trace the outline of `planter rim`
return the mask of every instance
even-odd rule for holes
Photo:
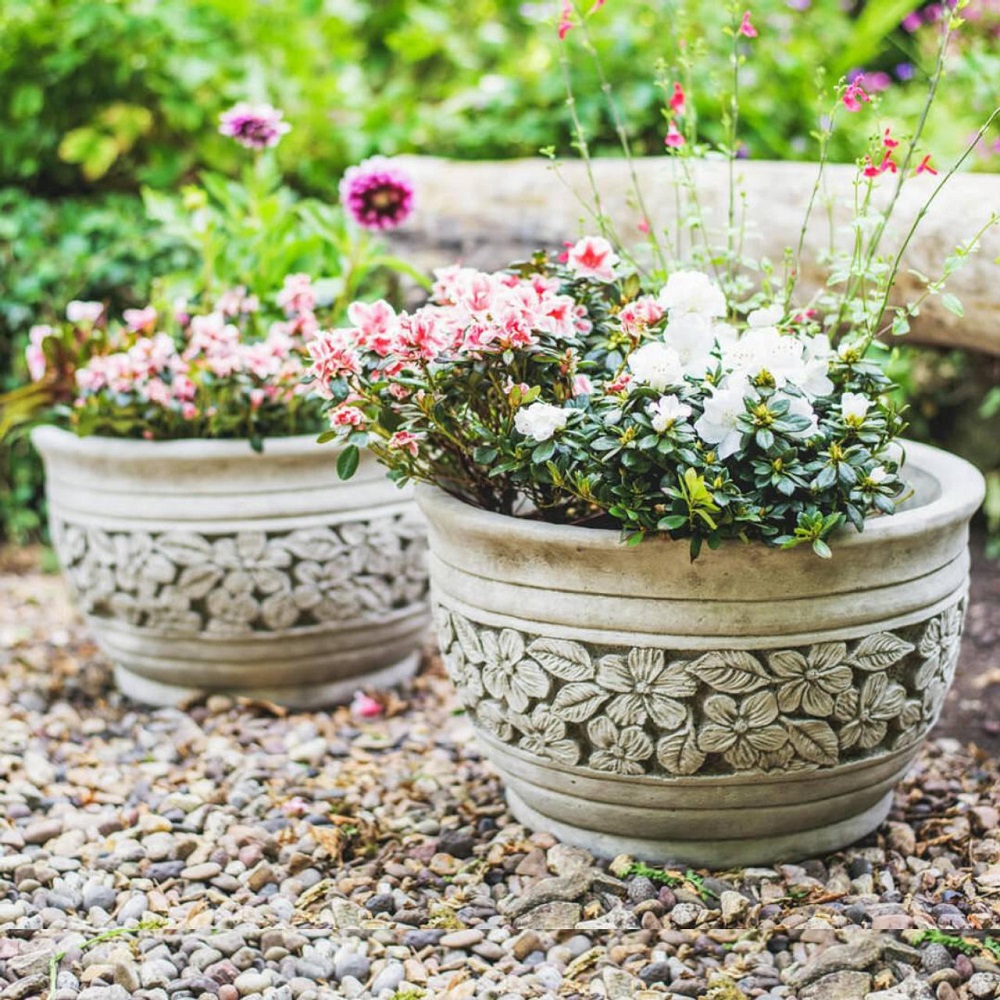
[[[58,454],[70,454],[76,457],[91,457],[126,461],[156,458],[211,459],[248,458],[262,460],[271,457],[301,456],[319,448],[316,434],[307,434],[264,438],[262,452],[256,452],[250,447],[248,439],[224,439],[184,438],[161,441],[153,441],[97,435],[80,436],[68,430],[51,425],[41,425],[31,430],[31,440],[38,450]],[[339,450],[333,446],[326,446],[322,452],[328,455]]]
[[[969,462],[944,450],[917,442],[901,440],[907,457],[901,471],[905,483],[907,467],[916,468],[935,479],[941,492],[928,502],[905,508],[890,516],[873,517],[866,520],[863,533],[841,527],[836,542],[838,549],[856,547],[914,537],[942,526],[968,520],[981,504],[985,495],[985,481],[981,473]],[[417,484],[414,495],[425,512],[432,510],[445,518],[453,530],[461,528],[493,531],[510,542],[528,545],[547,543],[588,550],[622,549],[618,529],[593,528],[550,523],[511,516],[485,510],[458,498],[437,486]],[[657,545],[672,541],[667,535],[652,541]],[[758,542],[752,547],[763,550],[763,544]]]

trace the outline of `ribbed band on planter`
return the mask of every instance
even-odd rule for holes
[[[394,487],[374,460],[365,454],[355,478],[343,483],[336,474],[336,450],[317,446],[312,436],[267,440],[261,455],[242,441],[149,442],[76,436],[54,428],[38,428],[32,437],[44,460],[52,540],[78,602],[104,651],[114,661],[119,685],[129,696],[154,704],[174,704],[198,692],[219,691],[272,700],[290,707],[316,707],[349,699],[358,688],[393,684],[414,672],[428,624],[424,527],[411,495]]]
[[[803,549],[786,552],[732,542],[690,564],[686,543],[657,539],[626,548],[615,532],[546,524],[485,513],[433,489],[416,493],[429,522],[432,590],[444,660],[480,735],[485,752],[506,780],[512,810],[523,822],[605,855],[628,850],[652,859],[717,866],[773,861],[837,848],[869,832],[885,817],[896,784],[939,714],[957,660],[968,580],[968,520],[983,498],[983,479],[971,465],[935,449],[908,443],[905,473],[916,494],[893,518],[871,518],[863,534],[843,530],[828,562]]]

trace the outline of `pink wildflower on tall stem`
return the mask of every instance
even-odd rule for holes
[[[675,123],[672,120],[669,124],[667,134],[665,137],[664,142],[667,147],[675,149],[683,147],[686,141],[684,137],[677,128]]]
[[[737,33],[742,36],[749,38],[757,38],[758,32],[751,22],[751,12],[748,10],[744,12],[742,20]]]
[[[842,98],[842,103],[849,112],[856,112],[860,110],[862,102],[867,104],[871,100],[870,96],[864,89],[862,85],[864,77],[859,74],[846,88]]]
[[[368,230],[387,230],[397,228],[413,213],[415,201],[415,191],[412,179],[408,173],[387,157],[376,156],[348,169],[340,182],[339,191],[342,205],[358,225]]]
[[[562,0],[560,16],[560,20],[558,26],[558,36],[560,41],[564,40],[568,33],[574,26],[572,18],[573,16],[573,9],[571,0]]]
[[[930,165],[931,154],[927,154],[922,159],[914,171],[915,175],[919,175],[923,173],[927,173],[933,175],[937,175],[938,171]]]
[[[679,82],[674,82],[672,94],[669,100],[669,106],[672,112],[676,115],[683,116],[685,112],[686,97],[683,88]]]
[[[219,134],[232,138],[245,148],[259,150],[276,146],[283,135],[290,131],[291,126],[283,120],[283,112],[268,104],[251,105],[245,102],[240,102],[220,116]]]

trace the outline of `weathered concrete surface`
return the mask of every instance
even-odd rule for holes
[[[540,247],[559,248],[565,240],[596,230],[586,208],[593,204],[583,163],[576,161],[560,163],[557,170],[545,159],[461,162],[414,156],[402,158],[417,182],[420,200],[416,215],[395,237],[397,248],[427,267],[461,262],[495,269]],[[1000,228],[994,228],[983,241],[980,251],[951,280],[948,288],[962,299],[966,315],[960,320],[931,299],[914,324],[913,339],[928,343],[950,344],[1000,354]],[[935,202],[907,253],[898,285],[899,297],[913,297],[920,285],[907,268],[935,278],[957,244],[970,238],[994,211],[1000,211],[1000,176],[967,174],[954,177]],[[747,195],[749,230],[746,251],[750,257],[766,256],[780,263],[785,247],[797,245],[804,211],[816,178],[815,163],[740,162],[738,172]],[[637,229],[641,216],[632,193],[627,165],[622,160],[595,160],[593,168],[606,213],[626,241],[643,239]],[[663,157],[636,160],[636,172],[655,230],[676,230],[674,162]],[[702,162],[692,165],[710,241],[723,242],[728,204],[728,166],[723,162]],[[906,183],[884,247],[891,252],[901,239],[939,178],[925,174]],[[830,228],[824,207],[817,206],[805,247],[801,292],[806,295],[827,277],[816,256],[830,245]],[[835,237],[840,246],[847,239],[855,171],[851,165],[827,167],[826,189],[840,206],[835,215]],[[891,190],[887,179],[882,195]]]

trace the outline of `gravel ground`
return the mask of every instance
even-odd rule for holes
[[[500,783],[478,752],[434,656],[414,683],[384,698],[382,718],[359,720],[346,708],[323,714],[284,714],[273,706],[214,697],[183,710],[144,711],[116,695],[106,665],[73,615],[59,580],[30,567],[0,575],[0,961],[0,1000],[42,997],[89,1000],[201,998],[272,1000],[348,997],[443,1000],[562,997],[850,1000],[949,1000],[1000,995],[1000,857],[1000,763],[984,752],[945,736],[929,743],[898,793],[892,817],[875,835],[848,851],[794,865],[697,873],[646,869],[631,858],[601,861],[516,825],[504,808]]]

